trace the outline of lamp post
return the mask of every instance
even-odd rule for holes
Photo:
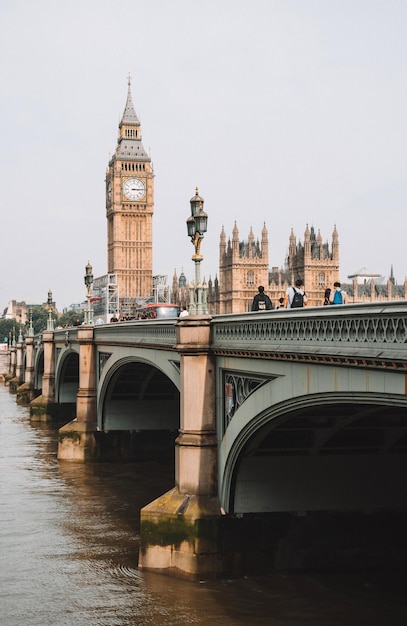
[[[54,330],[54,325],[52,315],[53,305],[53,301],[52,292],[49,288],[47,302],[48,311],[47,330]]]
[[[87,301],[87,307],[85,311],[84,322],[85,325],[93,324],[93,311],[91,307],[91,291],[93,282],[93,278],[92,267],[89,262],[85,268],[84,284],[85,283],[87,290],[87,295],[86,293]]]
[[[29,325],[27,333],[27,336],[32,337],[34,336],[34,332],[32,316],[32,309],[30,306],[29,311]]]
[[[195,252],[192,258],[195,264],[195,281],[190,287],[190,299],[189,310],[190,314],[208,314],[207,301],[207,287],[205,281],[201,284],[200,269],[200,263],[204,259],[200,251],[201,242],[207,229],[207,224],[208,216],[203,210],[204,199],[199,196],[197,187],[195,196],[190,199],[191,210],[191,216],[186,220],[188,235],[195,248]]]
[[[20,317],[19,330],[18,339],[18,343],[22,343],[23,339],[23,333],[22,329],[21,314]]]

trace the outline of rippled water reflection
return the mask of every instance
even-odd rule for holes
[[[86,464],[59,463],[56,458],[57,429],[49,426],[30,426],[28,409],[16,406],[14,396],[0,383],[0,626],[132,626],[192,624],[213,625],[327,626],[404,626],[407,622],[406,580],[399,574],[340,575],[328,574],[278,575],[262,578],[193,583],[137,571],[139,508],[173,486],[173,467],[153,463],[131,464]]]

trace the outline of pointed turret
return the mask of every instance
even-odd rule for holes
[[[122,118],[119,127],[120,129],[124,125],[131,125],[140,127],[140,122],[137,116],[134,106],[132,98],[131,89],[131,80],[129,75],[128,82],[128,91],[126,103]]]
[[[390,277],[389,279],[392,284],[395,285],[395,281],[393,269],[393,263],[391,266]]]
[[[293,268],[295,261],[297,249],[296,251],[296,241],[295,236],[293,230],[293,228],[291,228],[291,232],[289,238],[289,246],[287,264],[290,270]]]
[[[308,259],[311,258],[311,234],[307,223],[306,228],[306,229],[304,233],[304,257]],[[312,226],[312,234],[314,237],[314,230]]]
[[[131,160],[132,158],[143,161],[152,161],[145,151],[141,141],[142,137],[141,130],[141,125],[135,110],[132,98],[131,89],[131,81],[129,76],[128,83],[128,90],[125,108],[119,126],[118,147],[116,153],[117,157],[125,158]]]
[[[226,235],[223,224],[222,227],[220,238],[220,257],[222,260],[222,257],[225,253],[226,255]]]
[[[332,236],[332,259],[338,263],[339,265],[339,244],[338,233],[335,224]]]
[[[261,255],[264,260],[268,263],[268,233],[265,222],[264,224],[261,233]]]
[[[235,221],[234,227],[232,233],[232,259],[238,259],[239,257],[239,233],[238,228],[236,223]]]
[[[319,229],[318,228],[318,233],[316,239],[316,257],[321,260],[323,257],[323,246],[322,237]]]
[[[172,296],[171,301],[176,302],[178,301],[178,279],[176,271],[176,269],[174,269],[174,273],[172,281]]]
[[[268,240],[268,233],[265,222],[264,223],[261,233],[262,237],[262,242],[267,242]]]
[[[250,231],[248,237],[248,254],[249,258],[252,258],[253,256],[253,252],[254,236],[253,232],[252,227],[250,227]]]

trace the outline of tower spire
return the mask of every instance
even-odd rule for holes
[[[119,135],[118,139],[119,149],[116,156],[152,162],[151,159],[144,149],[142,142],[141,124],[136,113],[132,99],[131,86],[131,78],[129,73],[128,78],[128,89],[126,103],[122,117],[119,126]]]
[[[125,124],[134,124],[139,126],[140,122],[137,116],[134,106],[132,98],[131,89],[131,77],[129,72],[128,79],[128,90],[126,103],[121,122],[119,127]]]

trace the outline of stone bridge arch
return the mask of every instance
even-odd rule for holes
[[[71,348],[64,351],[59,360],[55,378],[55,399],[58,404],[75,404],[79,386],[79,353]]]
[[[219,447],[219,488],[221,504],[225,512],[237,514],[327,510],[368,510],[374,502],[375,508],[407,507],[407,498],[400,499],[400,493],[405,493],[403,486],[407,480],[407,399],[404,393],[404,375],[379,372],[347,371],[317,366],[310,373],[309,366],[273,365],[273,374],[257,386],[239,406],[228,424],[224,426],[223,437]]]
[[[44,372],[44,350],[45,349],[41,348],[36,351],[35,357],[34,372],[34,389],[40,391],[42,388],[42,379]]]
[[[165,449],[173,456],[175,439],[178,435],[180,418],[179,369],[176,363],[168,364],[167,368],[158,367],[156,362],[138,355],[128,355],[106,363],[100,382],[98,400],[98,429],[104,432],[120,431],[125,432],[134,439],[134,447],[143,451],[143,455]]]

